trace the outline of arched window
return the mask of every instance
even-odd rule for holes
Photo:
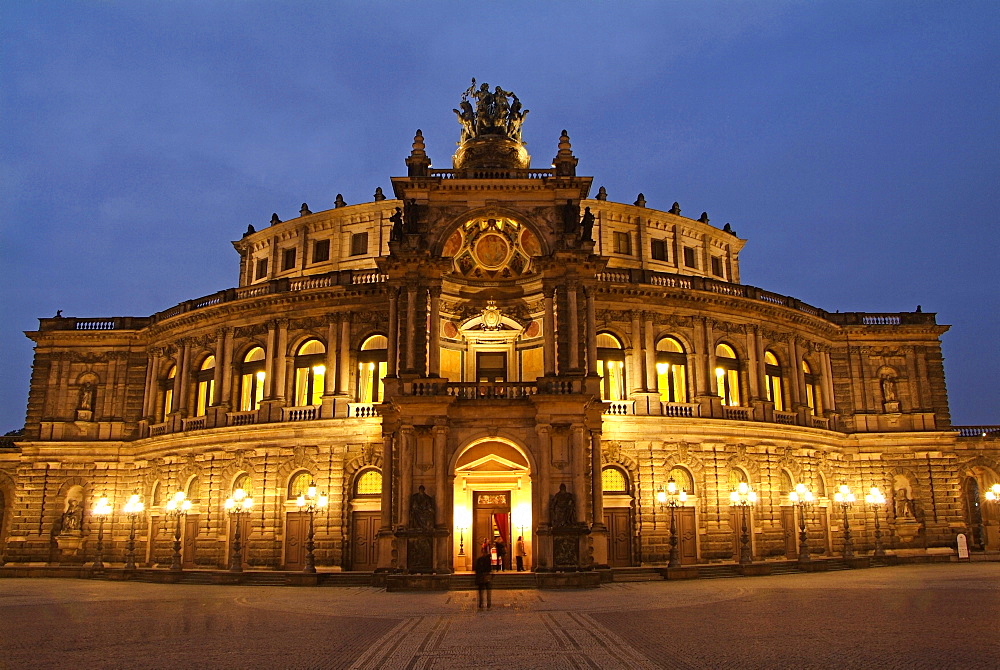
[[[367,403],[381,403],[383,394],[382,379],[387,375],[387,338],[382,335],[373,335],[365,340],[359,353],[358,402]]]
[[[252,481],[248,473],[240,473],[233,482],[232,493],[241,488],[246,493],[247,497],[252,497],[253,492],[252,485]]]
[[[767,396],[767,400],[774,403],[774,409],[782,412],[785,408],[783,389],[782,370],[777,358],[771,351],[766,351],[764,356],[765,370],[765,385]]]
[[[265,376],[265,353],[262,347],[254,347],[244,356],[241,368],[241,394],[240,411],[249,411],[258,409],[263,398]]]
[[[671,337],[663,337],[656,343],[656,357],[657,385],[661,401],[683,403],[687,402],[686,369],[686,357],[682,345],[675,339]]]
[[[354,497],[373,497],[380,496],[382,492],[382,474],[378,469],[371,468],[363,470],[355,479]]]
[[[718,396],[722,399],[722,404],[726,406],[740,406],[739,379],[738,371],[739,364],[734,351],[729,345],[719,344],[716,348],[716,367],[715,371]]]
[[[780,472],[780,489],[779,493],[781,494],[783,500],[787,500],[788,494],[794,490],[793,480],[790,473],[786,470],[782,469]]]
[[[822,412],[821,399],[816,377],[812,373],[810,366],[804,359],[802,362],[802,370],[804,378],[806,395],[806,403],[809,409],[809,413],[812,415]]]
[[[730,469],[728,481],[730,490],[734,490],[738,487],[740,483],[745,483],[749,484],[749,479],[747,473],[742,468],[734,467]]]
[[[197,377],[197,385],[196,416],[203,416],[207,413],[207,409],[212,403],[212,399],[214,391],[214,379],[216,360],[214,355],[209,355],[201,364]]]
[[[614,336],[608,333],[598,333],[597,338],[598,374],[602,379],[602,400],[609,401],[626,400],[624,370],[625,352],[619,340]]]
[[[171,365],[168,371],[163,385],[164,391],[163,399],[162,416],[164,422],[172,411],[176,373],[176,365]]]
[[[150,498],[152,506],[160,506],[162,503],[162,488],[160,482],[156,481],[153,485]]]
[[[289,482],[287,493],[287,500],[296,500],[300,494],[307,495],[309,487],[315,484],[312,474],[307,471],[300,471],[293,475]]]
[[[192,502],[192,504],[196,504],[200,502],[200,479],[198,476],[194,476],[189,480],[186,492],[186,499]]]
[[[326,347],[318,340],[310,339],[302,344],[298,349],[295,358],[295,384],[294,401],[296,406],[320,405],[324,390],[324,383],[326,371],[325,360]]]
[[[669,471],[668,479],[673,479],[679,491],[684,491],[690,496],[695,494],[695,490],[693,481],[693,477],[690,471],[681,466],[675,466]]]
[[[628,479],[624,471],[618,467],[610,466],[602,468],[601,475],[602,489],[604,493],[613,494],[626,494],[629,492]]]

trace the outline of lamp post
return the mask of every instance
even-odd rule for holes
[[[872,486],[869,492],[865,496],[865,503],[870,506],[873,512],[875,521],[875,532],[874,530],[875,546],[873,556],[878,558],[885,557],[885,552],[882,542],[882,534],[880,526],[879,512],[881,507],[886,503],[886,499],[877,486]]]
[[[460,526],[460,548],[457,556],[465,556],[464,547],[464,532],[465,528]]]
[[[103,557],[103,527],[105,519],[113,510],[111,505],[106,496],[101,496],[95,503],[92,510],[92,514],[98,518],[98,535],[95,558],[93,565],[94,570],[104,570]]]
[[[130,529],[129,538],[126,546],[127,550],[124,568],[127,570],[133,570],[136,568],[135,561],[135,524],[138,517],[144,513],[144,504],[141,502],[139,494],[135,493],[130,496],[123,509],[130,522]]]
[[[843,522],[844,544],[843,555],[844,559],[854,559],[854,551],[848,516],[848,511],[855,501],[855,497],[846,484],[841,484],[834,496],[834,501],[841,505],[843,514]]]
[[[730,492],[730,500],[731,506],[737,507],[741,511],[742,528],[740,536],[741,547],[738,564],[745,565],[752,563],[752,558],[750,545],[749,526],[749,508],[756,503],[757,495],[749,486],[746,482],[740,482],[736,490]]]
[[[1000,483],[992,485],[990,489],[985,492],[985,497],[988,502],[995,503],[1000,503]],[[987,544],[986,537],[985,526],[984,524],[981,528],[980,534],[982,541],[983,550],[985,551]]]
[[[170,570],[174,571],[178,571],[182,570],[181,554],[181,531],[182,517],[186,517],[192,506],[191,501],[186,499],[186,494],[182,491],[178,491],[167,503],[165,507],[167,515],[173,517],[175,521],[173,548],[173,557]]]
[[[231,522],[235,525],[230,568],[230,572],[239,573],[243,572],[242,561],[241,526],[242,515],[250,512],[253,505],[253,499],[241,488],[237,488],[224,503],[224,509],[230,516]]]
[[[676,567],[680,566],[680,562],[678,554],[678,539],[676,523],[676,508],[686,502],[687,494],[685,490],[678,488],[674,479],[671,476],[668,480],[665,492],[662,487],[657,491],[657,500],[660,502],[661,510],[664,505],[669,507],[671,515],[670,522],[670,537],[669,542],[670,546],[668,563],[668,567]]]
[[[307,553],[303,570],[306,573],[316,573],[314,551],[315,547],[314,538],[314,514],[317,509],[325,509],[328,504],[328,497],[325,493],[317,495],[317,489],[314,483],[310,483],[309,487],[305,493],[300,493],[296,501],[298,508],[307,512],[309,516],[309,525],[306,545]]]
[[[802,483],[796,485],[794,490],[789,493],[789,501],[799,509],[799,551],[798,562],[807,562],[811,560],[808,544],[808,537],[806,527],[806,508],[814,502],[814,497],[810,490]]]

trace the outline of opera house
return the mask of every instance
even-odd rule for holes
[[[904,554],[952,550],[963,533],[973,551],[999,547],[998,510],[986,497],[1000,480],[1000,428],[951,425],[940,338],[947,328],[926,312],[866,313],[830,311],[741,282],[739,258],[746,240],[700,216],[648,208],[643,197],[621,204],[581,174],[565,130],[547,167],[533,169],[520,132],[528,112],[511,92],[472,84],[456,110],[461,140],[449,169],[432,168],[420,130],[389,197],[378,188],[372,202],[348,205],[339,195],[333,208],[252,227],[233,245],[238,255],[238,285],[143,316],[42,318],[28,337],[36,344],[24,429],[0,444],[0,540],[5,563],[229,569],[324,570],[435,574],[468,571],[483,542],[525,540],[526,567],[537,573],[598,573],[608,568]]]

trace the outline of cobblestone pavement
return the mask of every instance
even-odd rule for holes
[[[612,584],[595,591],[494,591],[492,610],[478,611],[475,592],[427,593],[389,593],[373,588],[314,588],[169,585],[57,579],[5,579],[0,582],[0,668],[282,668],[423,669],[460,668],[528,670],[662,668],[781,668],[1000,669],[1000,563],[895,567],[841,572],[693,581]]]

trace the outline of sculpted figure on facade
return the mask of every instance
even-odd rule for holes
[[[418,491],[411,496],[410,503],[410,526],[422,530],[432,530],[434,527],[435,515],[435,504],[433,498],[425,492],[425,487],[420,485]]]
[[[480,136],[501,135],[517,142],[521,142],[521,127],[529,110],[524,110],[516,95],[497,86],[491,92],[488,83],[482,83],[477,89],[474,77],[470,86],[464,93],[458,109],[452,109],[462,127],[461,143]]]
[[[576,521],[576,513],[575,498],[573,494],[568,491],[566,485],[562,483],[557,493],[553,495],[550,504],[550,514],[551,524],[553,528],[562,528],[572,526]]]

